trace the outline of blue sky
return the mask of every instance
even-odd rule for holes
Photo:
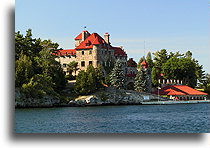
[[[43,39],[50,39],[55,42],[58,42],[61,48],[74,48],[74,38],[83,30],[83,26],[87,26],[87,29],[90,33],[95,32],[99,33],[103,37],[104,32],[110,32],[110,43],[115,46],[123,46],[129,57],[133,57],[138,62],[139,58],[144,55],[144,40],[146,44],[145,49],[146,54],[149,51],[154,52],[163,48],[173,52],[180,51],[182,54],[189,50],[193,52],[193,57],[197,59],[207,72],[209,72],[209,20],[209,1],[205,0],[108,0],[104,1],[96,0],[16,0],[15,17],[15,31],[20,31],[24,34],[28,27],[32,29],[34,37],[39,37]]]

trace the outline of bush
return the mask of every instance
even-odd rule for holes
[[[53,83],[52,82],[51,77],[40,74],[36,74],[38,75],[35,75],[31,78],[29,83],[25,84],[22,85],[21,92],[23,92],[27,98],[41,98],[47,95],[52,96],[58,97],[59,95],[54,91],[52,87],[53,87]]]

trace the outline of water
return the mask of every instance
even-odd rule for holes
[[[15,114],[16,119],[15,124],[15,129],[16,133],[209,133],[209,104],[180,104],[178,105],[145,105],[123,106],[110,106],[88,107],[71,107],[49,108],[16,109]]]

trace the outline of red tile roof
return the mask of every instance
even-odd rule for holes
[[[97,33],[93,33],[83,41],[80,43],[81,44],[74,49],[86,49],[93,48],[93,45],[100,44],[104,45],[102,44],[106,43],[104,39],[99,35]]]
[[[120,47],[111,47],[114,51],[114,55],[117,56],[124,56],[122,57],[127,56],[126,52]]]
[[[184,85],[169,85],[165,87],[164,87],[159,90],[159,95],[176,95],[174,96],[179,95],[208,95],[208,94],[194,89],[188,86]],[[158,94],[158,91],[156,91],[152,93],[157,94]]]
[[[145,67],[143,68],[148,68],[148,63],[144,60],[145,61],[141,62],[141,66]]]
[[[81,40],[82,38],[82,33],[81,33],[74,39],[77,40]],[[90,33],[88,31],[82,31],[85,32],[88,34],[89,37]]]
[[[137,67],[137,63],[132,59],[134,58],[130,58],[127,62],[127,66],[130,67]]]
[[[75,49],[61,50],[57,51],[56,55],[75,55],[76,53],[76,49],[89,49],[93,48],[93,45],[98,45],[99,43],[102,47],[103,48],[108,48],[108,44],[106,42],[101,36],[96,33],[92,33],[90,36],[90,33],[87,31],[82,31],[88,33],[88,37],[83,41],[81,42],[79,46],[78,45]],[[120,47],[113,47],[110,45],[109,44],[109,49],[113,49],[114,51],[114,56],[127,56],[126,52]],[[82,39],[82,33],[80,33],[75,39],[75,40],[79,40]],[[107,34],[109,33],[104,33]]]
[[[54,53],[52,53],[53,55],[60,56],[74,55],[76,55],[76,50],[74,49],[66,49],[62,50],[58,50]]]

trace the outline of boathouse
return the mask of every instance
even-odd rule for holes
[[[153,94],[160,95],[160,96],[169,98],[175,100],[205,100],[209,99],[208,94],[197,90],[185,85],[168,85],[162,88],[157,90],[158,91],[153,92]]]

